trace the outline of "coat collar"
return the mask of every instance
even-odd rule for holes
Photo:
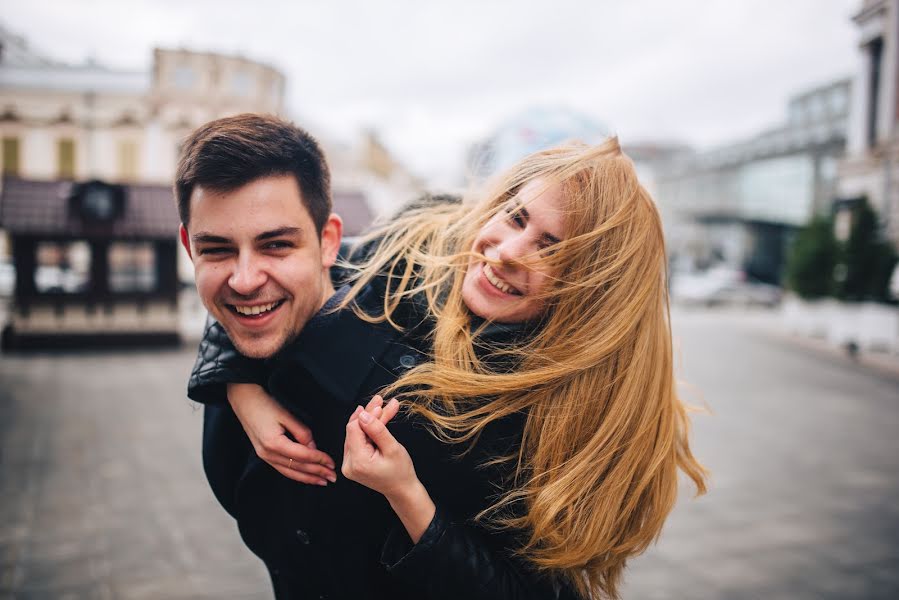
[[[350,309],[332,312],[333,308],[340,302],[349,290],[349,286],[343,286],[307,324],[297,338],[269,360],[272,374],[280,373],[289,377],[292,370],[301,369],[310,375],[329,395],[344,403],[358,404],[360,389],[371,371],[388,348],[402,334],[387,323],[373,324],[362,320]]]

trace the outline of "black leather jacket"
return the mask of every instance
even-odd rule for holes
[[[338,483],[323,487],[301,485],[283,477],[258,458],[223,395],[226,382],[253,382],[262,384],[285,406],[312,429],[317,445],[341,464],[345,423],[355,407],[427,355],[427,323],[413,304],[396,314],[408,328],[404,335],[387,325],[373,325],[360,320],[349,310],[313,319],[298,338],[274,358],[266,361],[249,360],[237,353],[218,324],[212,324],[206,332],[189,385],[190,398],[206,403],[204,422],[204,467],[217,498],[236,519],[246,544],[264,560],[271,573],[278,598],[467,599],[576,599],[567,588],[538,574],[509,551],[516,541],[509,532],[488,532],[471,522],[473,516],[491,504],[504,473],[479,467],[485,458],[514,448],[520,438],[524,420],[511,418],[488,428],[473,451],[460,457],[458,450],[437,442],[416,420],[398,419],[389,428],[410,453],[417,473],[439,509],[419,543],[413,545],[383,496],[338,475]],[[384,291],[373,284],[358,297],[364,308],[378,308]]]

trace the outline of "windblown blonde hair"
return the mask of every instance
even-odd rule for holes
[[[415,209],[373,233],[379,247],[365,263],[343,303],[345,307],[371,278],[387,273],[389,283],[382,314],[361,316],[373,321],[390,320],[402,300],[423,293],[434,322],[432,360],[409,371],[384,393],[411,398],[412,409],[430,421],[436,434],[446,442],[474,442],[488,424],[516,413],[527,416],[518,456],[497,458],[514,462],[514,475],[502,497],[478,518],[491,526],[515,528],[526,533],[518,553],[544,572],[564,579],[584,597],[616,597],[626,560],[644,551],[658,537],[677,496],[677,469],[684,471],[702,494],[706,489],[706,471],[692,455],[688,441],[689,417],[675,390],[663,235],[659,215],[651,198],[639,183],[633,165],[614,138],[598,146],[568,145],[530,155],[496,181],[477,202]],[[484,356],[482,339],[462,298],[462,284],[477,233],[523,185],[538,179],[545,184],[561,184],[565,213],[566,237],[553,251],[536,257],[557,275],[542,296],[544,314],[531,336],[511,345],[488,349],[490,356],[505,355],[506,370]]]

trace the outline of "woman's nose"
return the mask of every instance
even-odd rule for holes
[[[497,247],[500,262],[515,265],[522,264],[528,256],[534,252],[532,245],[526,235],[522,234],[505,238]]]

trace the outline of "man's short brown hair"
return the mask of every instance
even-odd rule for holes
[[[273,116],[248,113],[212,121],[195,130],[184,142],[176,170],[175,195],[181,222],[187,228],[189,223],[191,194],[197,185],[218,192],[227,192],[235,190],[262,177],[292,175],[296,178],[303,201],[320,236],[332,208],[329,170],[323,153],[317,141],[305,131],[288,122]]]

